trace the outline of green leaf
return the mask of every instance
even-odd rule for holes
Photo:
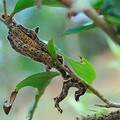
[[[96,73],[91,63],[89,63],[86,59],[82,58],[81,59],[80,63],[79,61],[76,61],[72,59],[69,57],[65,56],[65,57],[73,69],[77,75],[85,81],[89,83],[90,84],[94,81],[96,77]]]
[[[108,114],[109,112],[110,111],[106,108],[107,109],[88,109],[89,111],[94,112],[93,115],[100,116],[102,115],[100,114]],[[92,114],[91,113],[91,115],[92,115]]]
[[[45,89],[50,82],[52,78],[59,75],[59,73],[57,72],[41,72],[43,73],[38,73],[30,76],[25,79],[19,83],[16,87],[16,92],[17,92],[22,88],[26,86],[29,86],[37,88],[39,91],[43,91],[43,93]]]
[[[92,6],[95,8],[98,8],[103,4],[104,0],[88,0],[91,4],[92,2]]]
[[[120,18],[109,15],[105,16],[105,19],[109,22],[116,25],[120,26]]]
[[[62,5],[59,1],[55,0],[50,0],[52,1],[48,0],[44,0],[42,1],[42,5],[44,5],[54,7],[63,7],[63,3]]]
[[[14,13],[20,12],[21,11],[25,9],[30,7],[35,6],[36,0],[18,0],[16,4],[14,9]]]
[[[120,17],[120,1],[118,0],[104,0],[104,1],[100,8],[103,14],[106,15],[111,15],[115,17]]]
[[[94,28],[95,28],[95,24],[93,23],[91,23],[87,25],[76,26],[78,27],[71,28],[63,32],[61,35],[67,35],[79,33],[85,32]]]
[[[55,61],[57,61],[57,56],[54,45],[54,40],[52,38],[50,41],[49,39],[48,46],[48,50],[50,54]]]
[[[18,0],[16,4],[13,12],[16,13],[17,13],[27,8],[32,7],[36,5],[36,0]],[[55,7],[63,7],[63,5],[59,2],[55,0],[50,1],[48,0],[42,0],[41,5],[43,5]]]

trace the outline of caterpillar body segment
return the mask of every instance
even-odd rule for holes
[[[12,33],[14,32],[9,31],[8,40],[9,40],[11,45],[14,50],[22,54],[23,55],[27,56],[34,60],[38,62],[43,62],[44,64],[52,67],[54,62],[52,58],[49,54],[42,51],[38,49],[30,44],[26,44],[29,42],[25,42],[19,38],[19,37],[14,34]]]

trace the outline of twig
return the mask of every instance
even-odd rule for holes
[[[7,11],[6,0],[3,0],[4,13],[4,17],[5,17],[4,23],[7,25],[9,25],[9,23],[10,23],[12,18],[15,14],[14,11],[9,15],[11,16],[8,16]],[[4,21],[2,20],[1,20],[2,22]]]
[[[110,108],[111,107],[120,108],[120,103],[117,103],[110,101],[107,99],[101,94],[99,93],[101,92],[99,92],[94,88],[90,85],[83,81],[86,87],[98,97],[105,103],[107,104],[105,105],[96,105],[94,106],[105,107]]]
[[[10,23],[12,18],[15,14],[16,13],[12,12],[9,17],[7,23],[8,25]]]
[[[116,108],[120,108],[120,103],[110,102],[106,105],[100,105],[96,104],[95,106],[104,107],[109,108],[113,107]]]
[[[84,11],[84,12],[89,18],[93,20],[95,24],[108,34],[114,41],[120,45],[120,36],[119,38],[117,34],[110,26],[109,24],[108,26],[108,24],[104,19],[99,17],[99,14],[92,8],[90,8]]]
[[[6,4],[6,0],[3,0],[3,4],[4,10],[4,15],[7,15],[7,11]]]
[[[4,13],[5,21],[5,23],[8,19],[7,11],[6,0],[3,0]]]

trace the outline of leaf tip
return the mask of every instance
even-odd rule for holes
[[[3,109],[6,115],[7,114],[8,115],[10,111],[15,100],[16,96],[18,92],[14,91],[13,93],[12,91],[10,98],[9,105],[8,106],[5,104],[9,102],[6,100],[5,100],[3,105]]]

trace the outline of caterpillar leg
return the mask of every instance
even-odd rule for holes
[[[86,91],[86,87],[80,82],[78,82],[77,87],[78,89],[79,90],[75,91],[75,100],[78,101],[79,101],[80,96],[84,95]]]
[[[64,81],[63,83],[63,87],[61,92],[60,95],[58,95],[55,99],[54,97],[55,106],[61,114],[63,111],[60,107],[59,104],[67,95],[70,88],[71,87],[75,87],[79,89],[76,91],[75,92],[75,100],[78,101],[79,101],[79,97],[85,93],[86,91],[86,87],[80,82],[73,80],[75,79],[71,79],[67,81]]]
[[[58,96],[54,98],[55,106],[61,114],[63,111],[60,107],[59,104],[63,99],[67,96],[69,88],[70,88],[69,81],[67,81],[63,83],[63,87],[61,92],[59,96],[58,94]]]

